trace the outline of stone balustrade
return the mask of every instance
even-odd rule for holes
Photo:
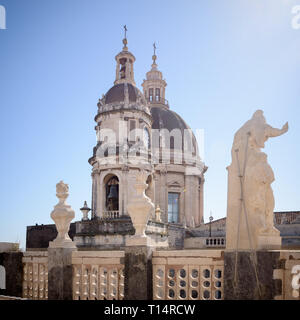
[[[73,277],[73,300],[122,300],[124,297],[124,251],[78,251],[72,253]]]
[[[154,252],[152,261],[153,265],[153,300],[219,300],[223,299],[223,282],[224,264],[223,255],[221,250],[177,250],[175,251],[158,251]]]
[[[103,219],[116,219],[120,217],[120,212],[118,211],[104,211],[102,215]]]
[[[224,237],[209,237],[205,239],[205,243],[206,247],[225,247],[226,245],[226,238]]]
[[[187,249],[196,249],[215,248],[225,248],[226,244],[226,238],[224,237],[191,237],[189,238],[185,238],[184,241],[184,247]]]
[[[225,251],[214,249],[186,249],[182,250],[158,250],[153,252],[152,259],[153,270],[152,274],[153,300],[217,300],[239,298],[235,296],[231,284],[234,271],[232,262],[235,252],[227,253],[233,255],[230,263]],[[70,284],[73,300],[124,300],[124,285],[125,251],[98,251],[73,251],[71,259],[72,263],[72,276]],[[271,293],[260,298],[280,300],[300,300],[300,250],[274,250],[258,252],[258,269],[262,288],[270,285],[274,286]],[[34,300],[48,300],[48,251],[26,251],[22,259],[23,267],[23,299]],[[249,276],[245,270],[238,267],[238,273],[243,272],[240,279],[253,279],[252,265]],[[255,281],[249,295],[242,295],[241,298],[251,298],[255,288]],[[2,297],[0,299],[14,299],[14,297]],[[244,253],[240,251],[239,261]],[[270,266],[264,265],[270,260]],[[263,264],[267,269],[261,269]],[[273,271],[273,277],[268,275]],[[243,281],[239,284],[243,286]],[[249,292],[248,288],[243,288]]]
[[[48,251],[29,251],[25,252],[22,260],[23,264],[23,298],[34,300],[48,300]]]

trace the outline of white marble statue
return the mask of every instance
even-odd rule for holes
[[[280,248],[281,244],[280,232],[274,226],[273,218],[274,204],[274,197],[271,185],[274,180],[274,175],[272,169],[267,161],[267,155],[261,151],[269,137],[279,136],[288,131],[288,122],[280,129],[274,128],[267,124],[262,110],[257,110],[253,115],[251,119],[244,124],[235,134],[231,153],[232,157],[232,161],[228,168],[228,197],[227,210],[226,233],[226,249],[265,249]]]

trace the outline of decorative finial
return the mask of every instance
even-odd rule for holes
[[[155,210],[155,219],[156,221],[161,222],[161,210],[158,204],[157,207]]]
[[[157,60],[156,51],[156,47],[157,49],[156,44],[155,42],[153,43],[154,53],[152,57],[154,66],[156,63],[156,58]]]
[[[65,201],[69,195],[69,188],[68,184],[66,184],[62,181],[60,181],[60,182],[56,184],[56,195],[59,200],[59,203],[65,203]]]
[[[124,39],[123,38],[123,43],[124,45],[123,50],[128,50],[127,45],[128,41],[127,43],[127,32],[128,30],[126,25],[123,26],[125,32]]]

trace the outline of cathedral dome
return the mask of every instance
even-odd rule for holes
[[[128,91],[129,102],[136,102],[138,97],[142,95],[142,94],[139,89],[130,83],[121,83],[115,85],[106,93],[105,98],[105,104],[107,104],[119,102],[123,102],[125,99],[125,94],[126,88]]]
[[[166,129],[170,131],[174,129],[178,129],[182,130],[186,129],[190,129],[190,128],[185,122],[178,114],[171,110],[160,106],[152,106],[151,109],[151,114],[153,119],[152,128],[153,129]]]
[[[181,117],[175,112],[171,110],[166,107],[158,106],[151,106],[151,110],[150,110],[153,122],[152,123],[152,129],[157,129],[159,130],[166,129],[170,132],[175,129],[179,129],[182,133],[182,137],[184,137],[184,130],[188,129],[191,130],[191,129]],[[191,131],[191,140],[192,142],[191,149],[189,148],[192,152],[198,154],[197,141],[193,133]],[[170,143],[170,149],[176,149],[176,145],[174,143]],[[182,151],[184,151],[184,140],[182,146]]]

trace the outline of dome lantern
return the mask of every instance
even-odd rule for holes
[[[144,94],[148,102],[151,104],[162,106],[169,108],[168,103],[168,102],[165,98],[165,88],[167,85],[166,81],[163,79],[162,72],[157,69],[156,59],[157,59],[156,53],[156,49],[157,49],[155,42],[153,45],[154,52],[152,58],[153,62],[151,66],[151,70],[146,74],[146,79],[142,84]]]
[[[134,76],[134,72],[133,65],[135,61],[135,59],[134,55],[130,52],[128,50],[127,43],[128,45],[127,36],[127,28],[125,24],[124,28],[125,32],[125,36],[123,40],[123,45],[124,45],[122,50],[115,58],[117,63],[116,68],[116,78],[114,84],[129,83],[135,85]]]

